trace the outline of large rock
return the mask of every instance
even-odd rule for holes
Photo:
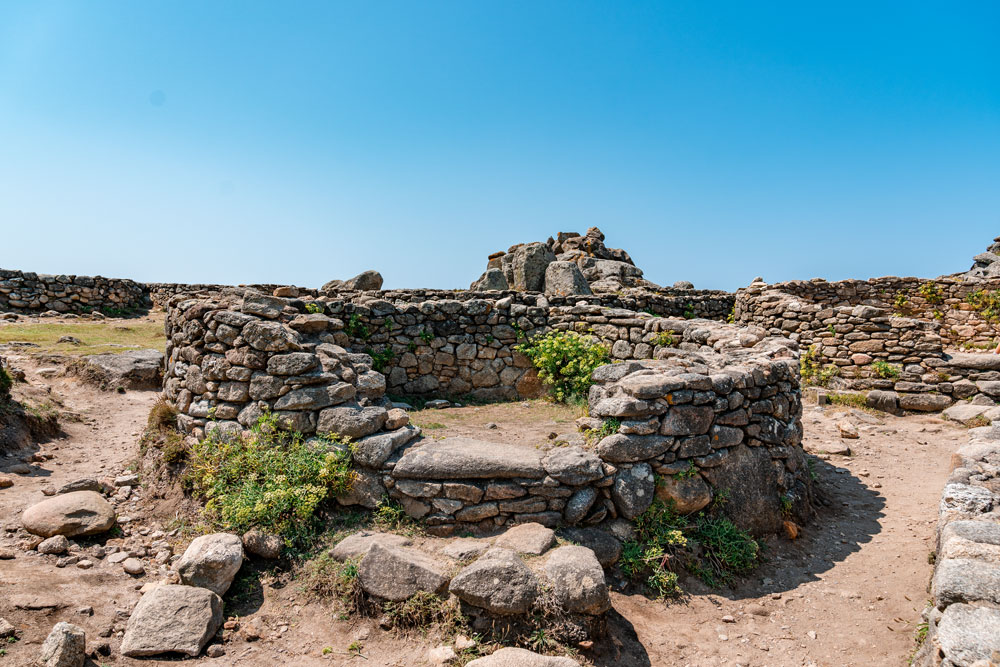
[[[939,411],[949,407],[953,402],[951,398],[945,395],[928,393],[910,394],[900,393],[898,396],[900,409],[904,410],[930,412]]]
[[[628,435],[617,433],[606,437],[600,441],[597,447],[597,452],[601,459],[613,463],[637,462],[650,459],[655,457],[671,448],[675,442],[675,438],[659,435]]]
[[[540,292],[544,291],[546,269],[551,262],[555,261],[555,256],[544,243],[528,243],[514,248],[502,257],[502,271],[510,290]]]
[[[78,491],[57,495],[36,504],[24,511],[22,518],[22,523],[27,532],[44,537],[63,535],[70,537],[92,535],[107,531],[114,525],[116,518],[114,508],[98,493],[91,491]]]
[[[778,532],[782,527],[782,517],[778,491],[778,476],[767,448],[742,445],[730,450],[724,463],[720,466],[702,469],[701,473],[715,489],[729,489],[729,501],[724,505],[723,512],[739,527],[759,536]]]
[[[619,512],[625,519],[633,520],[647,510],[654,500],[655,482],[651,467],[645,463],[633,465],[630,469],[623,468],[616,473],[612,490],[612,497]]]
[[[272,560],[280,558],[284,545],[284,540],[278,535],[262,531],[258,529],[254,528],[243,535],[242,540],[245,551],[265,559]]]
[[[197,656],[222,624],[222,599],[207,588],[179,585],[161,585],[152,589],[141,598],[130,616],[121,645],[121,653],[128,657],[140,657],[171,653],[183,653],[193,657]]]
[[[954,367],[984,371],[996,370],[1000,370],[1000,355],[981,353],[954,353],[948,361],[949,365]]]
[[[361,407],[358,403],[325,409],[320,412],[317,431],[321,433],[331,433],[352,438],[359,438],[370,435],[381,429],[387,420],[387,411],[384,407],[378,406]]]
[[[544,567],[545,574],[552,586],[552,590],[561,607],[568,612],[596,615],[606,612],[612,606],[602,567],[592,550],[582,546],[563,546],[554,550],[549,556]]]
[[[421,428],[409,424],[394,431],[379,433],[365,437],[353,443],[353,461],[359,465],[378,470],[395,451],[421,434]]]
[[[240,536],[226,533],[219,533],[201,536],[192,541],[176,565],[177,572],[184,584],[206,588],[221,596],[228,590],[243,561],[243,546]]]
[[[545,272],[544,287],[545,293],[561,296],[576,295],[591,295],[592,291],[587,281],[577,265],[573,262],[553,261],[547,267]]]
[[[344,538],[330,551],[330,556],[339,561],[344,561],[365,555],[373,544],[378,544],[383,547],[405,547],[413,544],[410,538],[400,535],[367,531],[360,531]]]
[[[948,558],[937,564],[932,581],[932,587],[935,603],[940,607],[955,603],[968,602],[985,602],[995,605],[1000,605],[1000,564],[970,559]]]
[[[148,389],[159,390],[162,385],[164,356],[161,351],[150,349],[130,350],[119,353],[112,353],[84,356],[80,361],[79,373],[85,379],[104,389],[116,389],[120,387],[128,389]]]
[[[85,631],[78,626],[65,622],[59,622],[53,628],[43,643],[40,652],[40,662],[43,667],[84,667],[86,656],[86,638]]]
[[[656,487],[656,497],[666,502],[672,503],[676,511],[680,514],[689,514],[702,509],[710,503],[713,497],[711,489],[700,475],[676,477],[672,475],[660,477]]]
[[[471,564],[462,570],[451,580],[450,591],[464,602],[497,615],[525,614],[529,611],[540,590],[538,578],[512,550],[498,548],[492,548]]]
[[[370,595],[392,601],[403,601],[421,591],[441,595],[448,589],[449,580],[438,563],[423,553],[412,550],[389,546],[383,546],[376,542],[370,545],[358,568],[359,581],[364,591]]]
[[[622,544],[618,539],[606,531],[596,528],[569,528],[560,533],[567,539],[593,551],[601,566],[607,568],[615,564],[621,556]]]
[[[574,486],[578,486],[601,479],[604,475],[601,459],[593,452],[577,446],[555,448],[548,453],[542,461],[542,465],[549,475],[562,483]]]
[[[345,280],[333,280],[326,283],[320,289],[324,292],[338,290],[363,291],[368,291],[381,290],[383,282],[383,278],[378,271],[368,270],[352,278]]]
[[[510,289],[502,271],[497,268],[488,268],[481,277],[470,285],[470,290],[475,291],[504,291]]]
[[[953,604],[946,609],[937,625],[934,641],[943,653],[949,664],[955,665],[994,664],[1000,652],[1000,609],[977,607],[965,604]]]
[[[519,553],[534,555],[541,555],[551,548],[555,543],[555,534],[553,530],[535,522],[530,522],[513,526],[495,539],[494,546],[509,549]]]
[[[406,451],[393,468],[393,477],[412,479],[466,479],[513,478],[522,477],[536,479],[543,478],[546,473],[541,461],[541,454],[534,447],[520,447],[461,437],[451,437],[413,447]]]
[[[579,667],[580,663],[565,657],[544,656],[525,649],[513,647],[504,647],[488,656],[476,659],[468,663],[466,667]]]

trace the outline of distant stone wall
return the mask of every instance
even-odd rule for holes
[[[951,351],[957,344],[966,347],[989,347],[997,325],[982,316],[968,301],[972,292],[1000,290],[1000,281],[962,281],[955,279],[922,280],[913,278],[881,278],[868,281],[796,281],[774,285],[755,283],[737,292],[734,316],[738,323],[760,326],[773,335],[785,335],[797,341],[819,367],[836,366],[838,375],[833,384],[850,389],[895,392],[887,400],[901,409],[936,410],[949,406],[953,399],[971,398],[979,393],[995,395],[994,390],[984,391],[978,382],[994,380],[978,355]],[[884,362],[892,366],[888,373],[875,362]]]
[[[173,300],[166,315],[167,369],[163,394],[179,410],[180,429],[199,436],[210,428],[236,432],[253,424],[264,411],[273,412],[286,427],[306,434],[331,432],[355,438],[358,475],[352,494],[341,502],[373,507],[386,491],[438,535],[534,520],[544,524],[595,524],[610,518],[634,519],[648,507],[656,492],[673,499],[690,512],[705,506],[723,489],[730,494],[733,518],[761,534],[779,529],[783,511],[804,520],[808,515],[810,491],[801,448],[801,408],[794,341],[764,337],[764,331],[702,320],[673,320],[594,306],[544,308],[479,300],[427,302],[404,307],[369,305],[371,316],[382,317],[387,334],[419,339],[427,351],[413,350],[417,380],[440,377],[433,362],[421,367],[422,355],[451,358],[439,367],[491,373],[488,387],[499,395],[515,395],[529,368],[510,349],[518,334],[507,318],[525,328],[533,315],[553,326],[607,328],[629,345],[629,354],[640,352],[659,359],[615,363],[597,369],[590,399],[590,418],[580,421],[581,429],[604,431],[607,437],[589,444],[581,434],[566,434],[565,446],[546,451],[470,441],[416,441],[419,431],[385,399],[387,383],[370,356],[346,351],[355,304],[325,302],[332,315],[308,312],[300,300],[275,298],[249,292],[242,298]],[[453,335],[436,328],[433,340],[419,337],[430,323],[455,327]],[[670,333],[671,344],[642,343],[642,337]],[[451,336],[472,336],[472,342],[452,342]],[[656,491],[654,472],[664,483]],[[616,428],[610,435],[603,419]]]
[[[944,665],[986,665],[1000,663],[1000,427],[993,425],[969,430],[969,443],[953,455],[953,470],[943,491],[939,508],[935,568],[931,588],[933,604],[923,613],[928,627],[927,638],[911,664],[921,667]]]
[[[148,304],[145,291],[142,285],[131,280],[81,276],[63,275],[54,276],[21,271],[0,269],[0,312],[11,312],[29,314],[50,311],[61,313],[88,313],[94,311],[101,311],[114,314],[145,308]]]

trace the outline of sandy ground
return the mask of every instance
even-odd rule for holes
[[[937,499],[947,474],[950,455],[965,439],[965,429],[931,416],[875,416],[839,408],[808,406],[804,418],[807,450],[820,453],[841,440],[835,423],[847,419],[858,425],[860,439],[848,441],[852,456],[819,455],[814,466],[825,504],[795,542],[776,537],[767,542],[767,562],[736,591],[711,590],[689,577],[681,580],[689,595],[670,604],[614,592],[609,636],[578,656],[585,662],[600,665],[904,665],[914,646],[914,635],[927,594]],[[171,660],[128,660],[117,655],[120,629],[143,584],[160,578],[155,570],[136,580],[106,561],[97,560],[94,569],[56,568],[54,558],[23,550],[12,531],[22,510],[43,498],[42,488],[84,477],[116,476],[137,458],[140,435],[155,392],[102,393],[68,378],[40,378],[32,361],[9,350],[3,353],[28,371],[34,389],[50,385],[57,399],[83,419],[64,423],[65,434],[19,456],[41,453],[52,458],[31,464],[30,476],[13,475],[15,486],[0,491],[0,510],[5,530],[0,535],[0,549],[9,549],[15,558],[0,561],[0,616],[17,626],[21,640],[7,645],[0,666],[31,664],[52,624],[65,619],[85,628],[89,642],[109,641],[112,657],[98,659],[90,665],[165,664]],[[226,611],[233,627],[225,632],[224,657],[193,660],[218,665],[420,665],[439,640],[432,636],[402,636],[380,630],[373,619],[337,620],[331,607],[309,601],[281,565],[266,569],[247,564],[239,598],[226,597]],[[489,440],[544,446],[550,433],[573,431],[574,409],[535,402],[421,411],[412,417],[432,437],[472,435]],[[140,532],[170,531],[169,516],[151,516],[152,501],[143,490],[117,509],[135,520],[127,527],[133,541],[150,540]],[[248,642],[246,628],[257,629],[261,639]],[[182,550],[186,541],[183,533],[169,538]],[[347,651],[355,640],[361,642],[360,656]],[[21,460],[3,457],[0,471]]]

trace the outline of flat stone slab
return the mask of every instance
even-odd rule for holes
[[[980,370],[1000,370],[1000,355],[992,354],[960,353],[953,353],[948,363],[950,366]]]
[[[994,406],[982,405],[975,405],[967,403],[959,403],[948,408],[943,411],[944,416],[955,421],[964,422],[984,414],[989,411],[994,410]]]
[[[462,437],[452,437],[411,448],[396,463],[392,475],[397,478],[422,479],[442,479],[543,478],[546,474],[539,451],[530,447],[514,446]]]

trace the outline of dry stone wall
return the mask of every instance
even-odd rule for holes
[[[843,388],[889,392],[873,396],[874,406],[892,409],[937,410],[947,407],[953,400],[971,398],[981,394],[988,399],[997,393],[988,382],[998,379],[986,354],[956,352],[954,346],[989,346],[997,326],[970,304],[970,295],[977,291],[988,292],[1000,287],[1000,283],[962,281],[955,279],[923,280],[912,278],[883,278],[866,281],[797,281],[773,285],[757,282],[738,291],[733,315],[738,323],[758,325],[774,335],[786,335],[799,342],[817,368],[836,366],[835,384]]]
[[[373,507],[386,492],[400,501],[407,512],[441,535],[526,522],[591,525],[613,518],[633,519],[647,508],[657,492],[691,511],[704,507],[721,488],[731,495],[734,519],[758,532],[773,532],[780,524],[784,503],[792,503],[797,516],[807,516],[810,494],[801,447],[800,400],[795,342],[766,336],[764,331],[703,320],[677,320],[594,306],[544,308],[482,301],[424,302],[399,309],[391,304],[368,304],[371,315],[392,320],[382,326],[428,348],[410,353],[417,362],[415,380],[438,377],[433,363],[420,367],[422,355],[440,357],[441,368],[489,371],[490,389],[514,393],[528,371],[527,360],[517,360],[512,349],[518,326],[592,328],[606,338],[616,334],[617,355],[643,355],[647,360],[626,359],[597,369],[590,399],[591,417],[580,422],[581,429],[605,433],[603,440],[568,434],[550,451],[465,440],[423,441],[404,413],[385,399],[386,377],[374,369],[371,356],[347,351],[354,304],[324,302],[330,314],[309,313],[302,301],[249,293],[217,299],[178,299],[171,302],[165,319],[168,342],[164,395],[179,411],[181,429],[200,437],[208,428],[236,432],[251,426],[264,411],[274,412],[285,426],[307,434],[332,432],[354,438],[358,476],[352,492],[343,502]],[[419,337],[429,322],[457,327],[451,335],[439,329],[429,342]],[[656,475],[665,481],[659,491],[655,486]]]
[[[69,275],[49,275],[11,270],[0,269],[0,312],[10,312],[31,314],[52,311],[60,313],[88,313],[92,311],[105,311],[113,315],[144,308],[148,305],[146,293],[142,285],[131,280]]]
[[[1000,426],[992,426],[970,429],[969,444],[958,450],[953,457],[954,468],[943,491],[939,507],[935,568],[932,584],[932,603],[924,613],[928,629],[927,638],[912,664],[919,666],[996,664],[1000,659]]]

